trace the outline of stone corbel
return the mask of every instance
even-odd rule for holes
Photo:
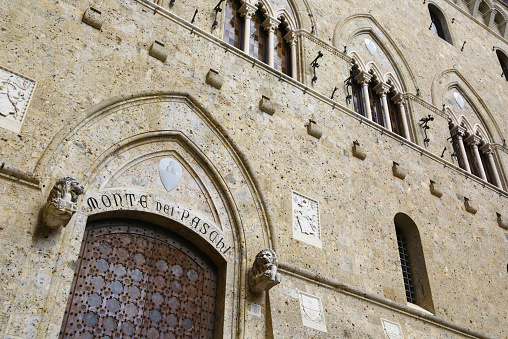
[[[466,211],[473,214],[476,214],[478,210],[478,207],[476,203],[467,198],[466,197],[464,202]]]
[[[401,167],[398,163],[394,162],[393,163],[392,170],[394,176],[402,180],[404,180],[407,174],[407,170]]]
[[[435,182],[431,180],[430,183],[430,190],[431,194],[439,198],[441,198],[443,194],[443,193],[439,185]]]
[[[307,130],[308,134],[318,139],[322,138],[323,132],[320,126],[317,125],[315,121],[311,119],[308,123],[307,126]]]
[[[361,160],[364,160],[366,157],[366,153],[365,151],[358,141],[354,140],[353,145],[352,152],[355,157]]]
[[[223,84],[224,80],[223,76],[222,76],[216,71],[212,69],[210,69],[206,76],[206,83],[211,86],[219,90],[220,90]]]
[[[276,108],[274,103],[270,101],[270,100],[268,97],[264,96],[263,95],[259,103],[259,108],[261,111],[270,115],[274,115]]]
[[[158,41],[154,41],[151,46],[149,51],[149,55],[161,61],[161,62],[165,62],[168,56],[168,50],[166,49],[164,44]]]
[[[77,209],[77,203],[78,197],[84,193],[84,188],[73,177],[63,177],[56,182],[50,193],[43,211],[42,217],[42,221],[45,226],[51,228],[65,227],[68,223]]]
[[[249,272],[249,284],[250,288],[254,293],[258,293],[269,290],[281,282],[281,276],[278,272],[278,260],[275,251],[268,249],[264,249],[257,254],[252,267]]]
[[[92,7],[89,7],[85,12],[82,18],[82,22],[98,30],[101,30],[101,28],[104,22],[104,18],[101,12],[96,9]]]
[[[500,227],[506,230],[508,230],[508,220],[504,219],[501,214],[497,213],[496,212],[497,216],[497,220]]]

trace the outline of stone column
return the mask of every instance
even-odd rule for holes
[[[492,145],[488,144],[480,148],[481,151],[485,154],[486,154],[489,162],[489,166],[492,172],[492,174],[494,181],[494,185],[502,189],[499,174],[495,165],[494,159],[493,156],[493,150]]]
[[[463,137],[465,133],[466,129],[464,127],[458,126],[451,130],[453,134],[457,133],[457,141],[461,154],[457,156],[462,156],[462,159],[464,163],[465,170],[470,173],[471,173],[471,171],[467,157],[467,156],[463,141]]]
[[[385,120],[386,128],[390,131],[392,131],[391,121],[389,111],[388,103],[387,98],[387,94],[389,93],[391,86],[385,83],[381,82],[379,82],[379,84],[374,87],[374,89],[378,95],[380,95],[382,100],[383,108],[383,112]]]
[[[275,31],[278,27],[280,23],[281,22],[276,19],[271,17],[267,17],[263,23],[262,25],[268,32],[267,60],[268,58],[267,63],[270,67],[274,68],[274,33]]]
[[[373,76],[368,73],[363,71],[361,73],[356,76],[355,80],[360,83],[363,87],[363,95],[365,103],[366,113],[367,119],[371,120],[372,122],[372,115],[370,103],[369,90],[369,82],[371,81],[372,77]]]
[[[484,169],[481,157],[478,148],[479,143],[480,145],[481,139],[478,135],[472,135],[466,139],[466,142],[473,148],[473,152],[477,163],[479,168],[480,176],[483,180],[487,181],[487,178]]]
[[[283,38],[290,44],[291,50],[291,56],[290,54],[291,60],[291,77],[296,80],[297,80],[297,72],[296,67],[297,69],[296,55],[297,51],[296,50],[296,39],[297,41],[296,34],[292,31],[291,31]]]
[[[401,119],[403,130],[404,137],[408,140],[410,140],[409,127],[408,128],[407,118],[404,105],[404,99],[401,93],[398,93],[394,98],[395,104],[399,106],[399,111]]]
[[[255,6],[250,4],[251,3],[244,2],[244,3],[239,10],[242,16],[244,17],[245,21],[243,39],[243,51],[247,54],[249,54],[250,40],[250,36],[251,20],[255,13],[257,8]]]

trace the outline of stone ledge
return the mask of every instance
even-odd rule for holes
[[[28,184],[34,186],[38,188],[40,184],[40,182],[38,178],[32,173],[23,171],[17,168],[8,165],[4,162],[3,162],[1,163],[0,164],[0,174],[2,174],[12,179],[19,180]]]
[[[423,321],[427,321],[433,324],[451,331],[459,333],[467,337],[473,337],[485,339],[494,339],[494,337],[475,331],[436,316],[428,312],[419,310],[363,290],[359,288],[341,282],[337,280],[295,265],[279,260],[278,268],[283,273],[290,274],[302,278],[331,289],[340,293],[347,294],[374,303],[410,316]]]

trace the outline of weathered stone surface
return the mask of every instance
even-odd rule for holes
[[[96,9],[92,7],[91,7],[86,10],[84,14],[83,13],[82,22],[83,22],[98,30],[101,30],[102,26],[104,23],[104,18],[101,12]]]
[[[224,78],[216,71],[212,69],[210,69],[206,77],[206,83],[211,86],[215,87],[215,88],[220,90],[221,89],[224,82]]]

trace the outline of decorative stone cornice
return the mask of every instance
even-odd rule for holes
[[[481,147],[480,148],[480,149],[483,153],[487,155],[492,154],[493,154],[494,150],[494,149],[493,145],[489,144],[487,144]]]
[[[301,30],[297,32],[298,37],[304,37],[319,46],[324,50],[325,50],[338,57],[350,63],[351,63],[353,59],[346,54],[343,53],[338,49],[331,45],[305,30]]]
[[[400,105],[404,103],[406,98],[404,96],[402,93],[397,93],[392,99],[396,105]]]
[[[297,35],[295,31],[290,31],[290,32],[286,34],[283,38],[291,45],[296,44],[297,40]]]
[[[459,125],[454,127],[453,126],[452,130],[451,130],[453,134],[458,134],[459,137],[464,137],[467,130],[465,127]]]

